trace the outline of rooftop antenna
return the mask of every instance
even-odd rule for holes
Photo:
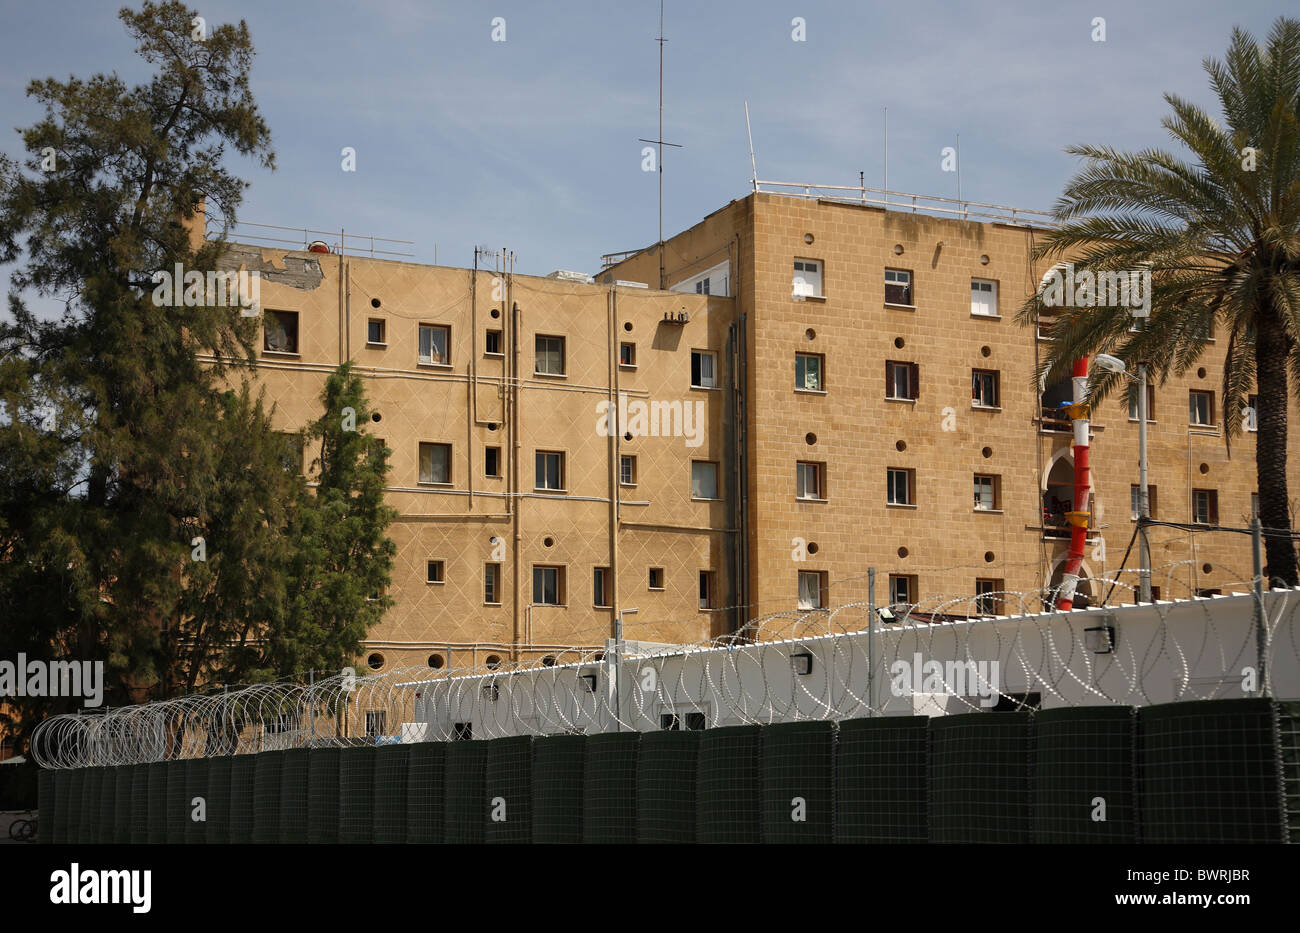
[[[886,207],[888,204],[889,185],[888,180],[888,108],[884,107],[884,195]]]
[[[637,140],[643,142],[654,143],[658,146],[657,159],[658,176],[659,222],[658,247],[659,255],[659,287],[661,291],[665,286],[663,225],[663,174],[662,149],[664,145],[681,148],[680,144],[667,143],[662,139],[663,135],[663,47],[666,40],[663,34],[663,0],[660,3],[659,35],[656,40],[659,44],[659,128],[658,139],[653,140],[645,139]]]
[[[747,101],[745,101],[745,113],[749,150],[751,158],[752,178],[752,186],[754,191],[758,191],[758,183],[754,150],[752,139],[752,130],[750,124],[750,120]]]

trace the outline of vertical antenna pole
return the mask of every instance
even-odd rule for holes
[[[956,137],[957,175],[957,201],[962,205],[961,190],[961,166],[960,143],[960,136],[959,133]],[[965,218],[965,210],[963,205],[963,218]]]
[[[750,156],[751,156],[752,182],[752,189],[757,192],[758,186],[754,149],[752,139],[752,131],[751,127],[747,100],[745,103],[745,114]]]
[[[884,178],[885,202],[888,206],[888,194],[889,190],[888,175],[888,160],[889,156],[888,143],[888,110],[886,106],[884,109]]]
[[[663,167],[662,163],[663,135],[663,51],[664,47],[663,20],[664,1],[660,1],[659,46],[659,131],[657,139],[659,180],[658,178],[659,274],[659,289],[663,290],[665,283],[664,245],[663,236]]]

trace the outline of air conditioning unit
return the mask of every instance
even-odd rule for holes
[[[594,278],[587,274],[581,272],[568,270],[555,270],[546,277],[566,281],[578,282],[588,284],[594,284]]]

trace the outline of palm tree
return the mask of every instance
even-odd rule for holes
[[[1159,148],[1130,153],[1103,146],[1079,145],[1065,150],[1086,160],[1052,210],[1061,225],[1045,234],[1034,258],[1070,256],[1077,270],[1151,270],[1151,317],[1136,331],[1129,307],[1063,308],[1055,315],[1044,373],[1049,381],[1068,375],[1071,364],[1086,354],[1103,352],[1118,356],[1132,368],[1141,360],[1161,383],[1192,368],[1215,336],[1227,341],[1222,393],[1225,443],[1239,432],[1252,382],[1257,386],[1257,482],[1260,520],[1265,529],[1266,579],[1289,587],[1297,584],[1296,550],[1292,538],[1286,473],[1289,377],[1300,386],[1300,21],[1279,17],[1263,47],[1240,28],[1233,31],[1225,62],[1207,58],[1204,66],[1223,112],[1224,126],[1194,104],[1168,93],[1164,98],[1172,110],[1161,125],[1195,157],[1188,163]],[[1094,403],[1120,385],[1118,373],[1096,373],[1091,384]],[[1044,307],[1041,295],[1030,298],[1018,313],[1021,323],[1033,322]]]

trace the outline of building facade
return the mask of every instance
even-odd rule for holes
[[[508,269],[468,270],[335,254],[235,246],[232,263],[260,275],[265,334],[257,378],[276,405],[276,425],[292,433],[316,416],[324,377],[346,359],[364,376],[375,419],[366,427],[391,449],[388,501],[400,514],[390,532],[399,549],[390,593],[396,604],[366,642],[370,667],[492,665],[501,660],[571,659],[573,647],[601,648],[621,622],[628,642],[693,643],[733,633],[751,619],[783,614],[796,625],[813,611],[868,603],[868,569],[875,569],[875,603],[905,603],[956,616],[1039,610],[1060,579],[1068,545],[1073,472],[1070,425],[1057,407],[1070,396],[1068,380],[1041,390],[1035,378],[1047,327],[1020,326],[1013,317],[1049,266],[1031,259],[1036,229],[1014,218],[975,222],[839,200],[754,192],[659,246],[619,257],[596,276],[523,276]],[[1253,514],[1254,434],[1224,444],[1220,406],[1223,348],[1213,344],[1194,370],[1150,389],[1149,446],[1152,517],[1185,524],[1244,526]],[[1092,509],[1080,593],[1097,600],[1107,574],[1135,588],[1137,449],[1136,413],[1121,395],[1092,411]],[[1159,527],[1150,531],[1154,588],[1165,599],[1223,590],[1252,576],[1248,537]],[[840,628],[867,614],[857,607],[838,616]]]
[[[349,360],[363,377],[373,415],[361,428],[383,439],[390,451],[387,500],[399,515],[388,532],[398,546],[390,593],[395,604],[366,643],[369,668],[490,666],[509,659],[566,658],[565,647],[603,647],[623,609],[626,640],[672,644],[706,640],[736,627],[724,607],[734,604],[739,539],[730,513],[736,463],[727,444],[733,300],[628,286],[421,265],[355,256],[234,245],[227,259],[232,266],[259,274],[264,337],[255,378],[275,407],[275,427],[294,434],[319,415],[322,383],[339,364]],[[302,466],[309,477],[313,451],[307,449]]]
[[[1074,468],[1070,423],[1057,407],[1072,396],[1068,379],[1040,390],[1036,376],[1050,322],[1022,327],[1013,318],[1052,264],[1031,259],[1037,231],[1014,216],[976,223],[852,201],[761,192],[733,202],[664,244],[618,260],[598,277],[662,281],[671,287],[732,295],[744,340],[744,601],[750,617],[811,607],[837,607],[868,600],[868,568],[876,569],[876,603],[919,603],[940,613],[1035,611],[1060,581],[1068,546]],[[1221,412],[1223,341],[1184,376],[1149,388],[1148,449],[1151,514],[1156,521],[1246,527],[1255,509],[1255,437],[1249,429],[1226,446]],[[1091,426],[1092,512],[1080,592],[1095,600],[1105,595],[1097,579],[1123,569],[1117,600],[1128,601],[1137,582],[1138,549],[1132,542],[1137,511],[1138,437],[1135,400],[1119,395],[1093,409]],[[1168,599],[1218,591],[1253,576],[1248,536],[1156,527],[1149,532],[1155,596]],[[1292,456],[1292,485],[1300,477]]]

